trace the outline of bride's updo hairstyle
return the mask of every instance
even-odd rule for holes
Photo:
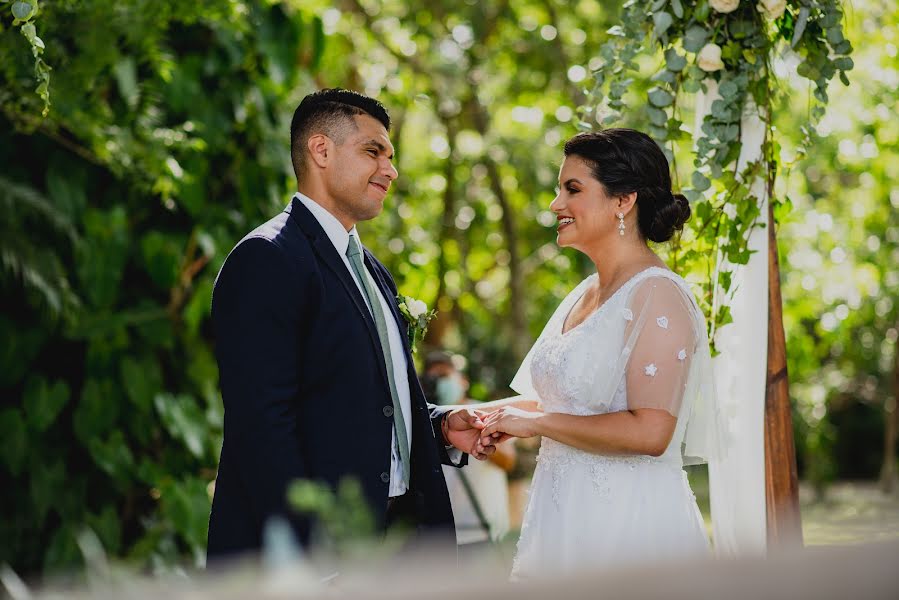
[[[643,238],[659,243],[669,241],[676,231],[680,231],[691,215],[691,209],[685,195],[672,193],[668,160],[660,148],[648,135],[632,129],[622,128],[611,128],[596,132],[579,134],[568,140],[564,147],[564,156],[577,156],[589,165],[593,177],[603,185],[607,194],[616,198],[636,191],[637,218],[639,230]]]

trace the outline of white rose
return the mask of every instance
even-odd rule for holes
[[[721,59],[721,47],[713,43],[708,43],[700,51],[697,58],[697,63],[700,68],[707,72],[712,72],[723,69],[724,65]]]
[[[427,307],[426,303],[420,300],[413,300],[409,302],[407,307],[412,317],[416,319],[423,315],[427,313]]]
[[[737,215],[737,207],[732,203],[729,202],[724,205],[722,212],[727,215],[729,219],[734,220]]]
[[[767,17],[768,19],[775,20],[779,18],[784,14],[786,5],[786,0],[760,0],[757,5],[757,9]]]
[[[734,11],[739,5],[740,0],[711,0],[710,3],[711,8],[720,13],[729,13]]]

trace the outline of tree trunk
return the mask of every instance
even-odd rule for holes
[[[522,360],[529,349],[529,338],[524,303],[524,282],[517,240],[517,229],[513,211],[503,187],[498,165],[486,152],[482,161],[486,168],[491,190],[502,210],[501,224],[510,258],[508,267],[510,277],[509,292],[510,296],[509,303],[511,315],[511,337],[513,354],[516,361]],[[472,99],[475,125],[481,136],[486,140],[489,127],[489,117],[487,111],[477,98],[477,90],[473,90]]]
[[[449,267],[445,254],[445,245],[447,240],[455,238],[456,191],[455,180],[455,171],[456,165],[454,157],[457,133],[457,129],[450,119],[445,119],[444,124],[446,131],[449,148],[449,155],[444,164],[443,175],[446,181],[446,185],[443,197],[443,210],[438,241],[439,254],[437,271],[438,287],[433,306],[439,310],[439,314],[429,328],[428,347],[441,348],[445,347],[444,336],[452,325],[454,310],[446,310],[446,306],[453,307],[453,302],[442,302],[446,294],[445,276]]]
[[[802,535],[798,493],[798,480],[791,412],[782,307],[778,253],[773,208],[769,202],[768,215],[769,243],[768,247],[769,263],[769,302],[767,375],[764,437],[766,477],[767,537],[769,550],[781,548],[794,548],[802,546]]]
[[[899,412],[896,407],[899,403],[899,340],[894,345],[894,381],[893,396],[885,399],[884,406],[884,415],[885,427],[883,460],[880,478],[881,489],[886,493],[891,493],[895,491],[897,482],[897,462],[896,451],[897,435],[899,428]]]

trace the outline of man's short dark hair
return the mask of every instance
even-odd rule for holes
[[[291,158],[295,173],[298,179],[302,176],[305,166],[306,143],[311,136],[320,133],[324,134],[340,145],[345,138],[349,127],[355,127],[353,117],[357,115],[368,115],[378,120],[389,132],[390,126],[390,117],[382,104],[374,99],[354,91],[336,88],[321,90],[308,95],[302,101],[295,111],[291,125]]]

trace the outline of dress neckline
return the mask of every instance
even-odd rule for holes
[[[560,329],[560,336],[564,337],[576,330],[580,328],[602,311],[623,290],[642,275],[650,271],[657,270],[676,275],[670,269],[656,266],[651,266],[637,272],[629,278],[621,285],[599,306],[590,313],[579,323],[575,326],[565,331],[565,325],[573,309],[586,292],[588,286],[584,286],[584,288],[571,305],[562,321]],[[599,276],[595,273],[590,275],[587,279]]]

